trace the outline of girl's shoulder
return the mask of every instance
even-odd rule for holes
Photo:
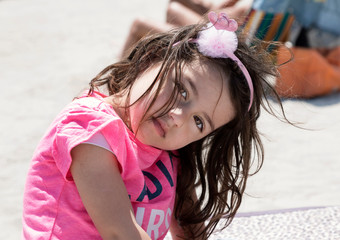
[[[124,133],[124,123],[109,103],[104,102],[104,95],[98,93],[94,93],[89,96],[87,94],[82,96],[75,99],[63,109],[57,117],[52,125],[55,127],[55,133],[62,135],[69,135],[74,137],[72,138],[77,138],[74,136],[85,138],[81,140],[86,140],[96,133],[102,131],[108,131],[112,134],[115,133],[118,135]]]
[[[81,96],[76,98],[72,101],[68,107],[70,110],[75,109],[76,109],[81,112],[85,112],[90,111],[101,113],[106,113],[114,116],[118,116],[110,104],[104,101],[105,95],[101,93],[97,92],[93,92],[90,96],[86,93],[85,93]]]

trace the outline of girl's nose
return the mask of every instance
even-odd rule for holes
[[[175,107],[169,111],[169,116],[173,124],[177,126],[177,127],[181,127],[184,124],[188,117],[188,111],[186,109],[179,107]]]

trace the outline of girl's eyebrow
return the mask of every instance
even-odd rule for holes
[[[209,116],[206,112],[203,112],[204,117],[206,118],[208,123],[209,123],[211,130],[212,132],[215,128],[214,124]]]
[[[187,81],[189,82],[190,87],[192,90],[196,98],[198,95],[198,91],[195,85],[189,77],[187,77]]]
[[[195,85],[189,77],[186,78],[189,84],[191,89],[195,96],[196,97],[198,97],[199,96],[198,91]],[[209,115],[205,112],[203,112],[204,118],[207,119],[208,124],[209,124],[212,131],[216,128],[215,127],[214,124]]]

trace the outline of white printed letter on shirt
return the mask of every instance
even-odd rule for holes
[[[152,209],[151,213],[147,230],[148,235],[151,236],[151,233],[154,232],[154,239],[157,239],[159,235],[159,234],[158,230],[162,223],[163,223],[164,219],[164,211],[155,209]],[[156,218],[158,215],[159,219],[157,223],[155,223]]]

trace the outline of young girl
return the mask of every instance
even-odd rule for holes
[[[236,35],[237,23],[225,15],[212,12],[208,15],[209,23],[188,26],[142,39],[125,59],[107,67],[91,81],[89,92],[76,99],[60,113],[50,127],[35,151],[25,187],[23,222],[23,237],[29,239],[163,239],[170,228],[173,239],[207,239],[221,218],[225,219],[225,227],[230,223],[240,205],[252,162],[257,160],[259,169],[263,159],[263,150],[256,123],[260,113],[260,107],[269,103],[264,93],[272,89],[265,79],[268,74],[275,75],[276,69],[266,54],[254,45],[249,47]],[[106,88],[108,94],[99,93]],[[252,153],[253,148],[258,155]]]

